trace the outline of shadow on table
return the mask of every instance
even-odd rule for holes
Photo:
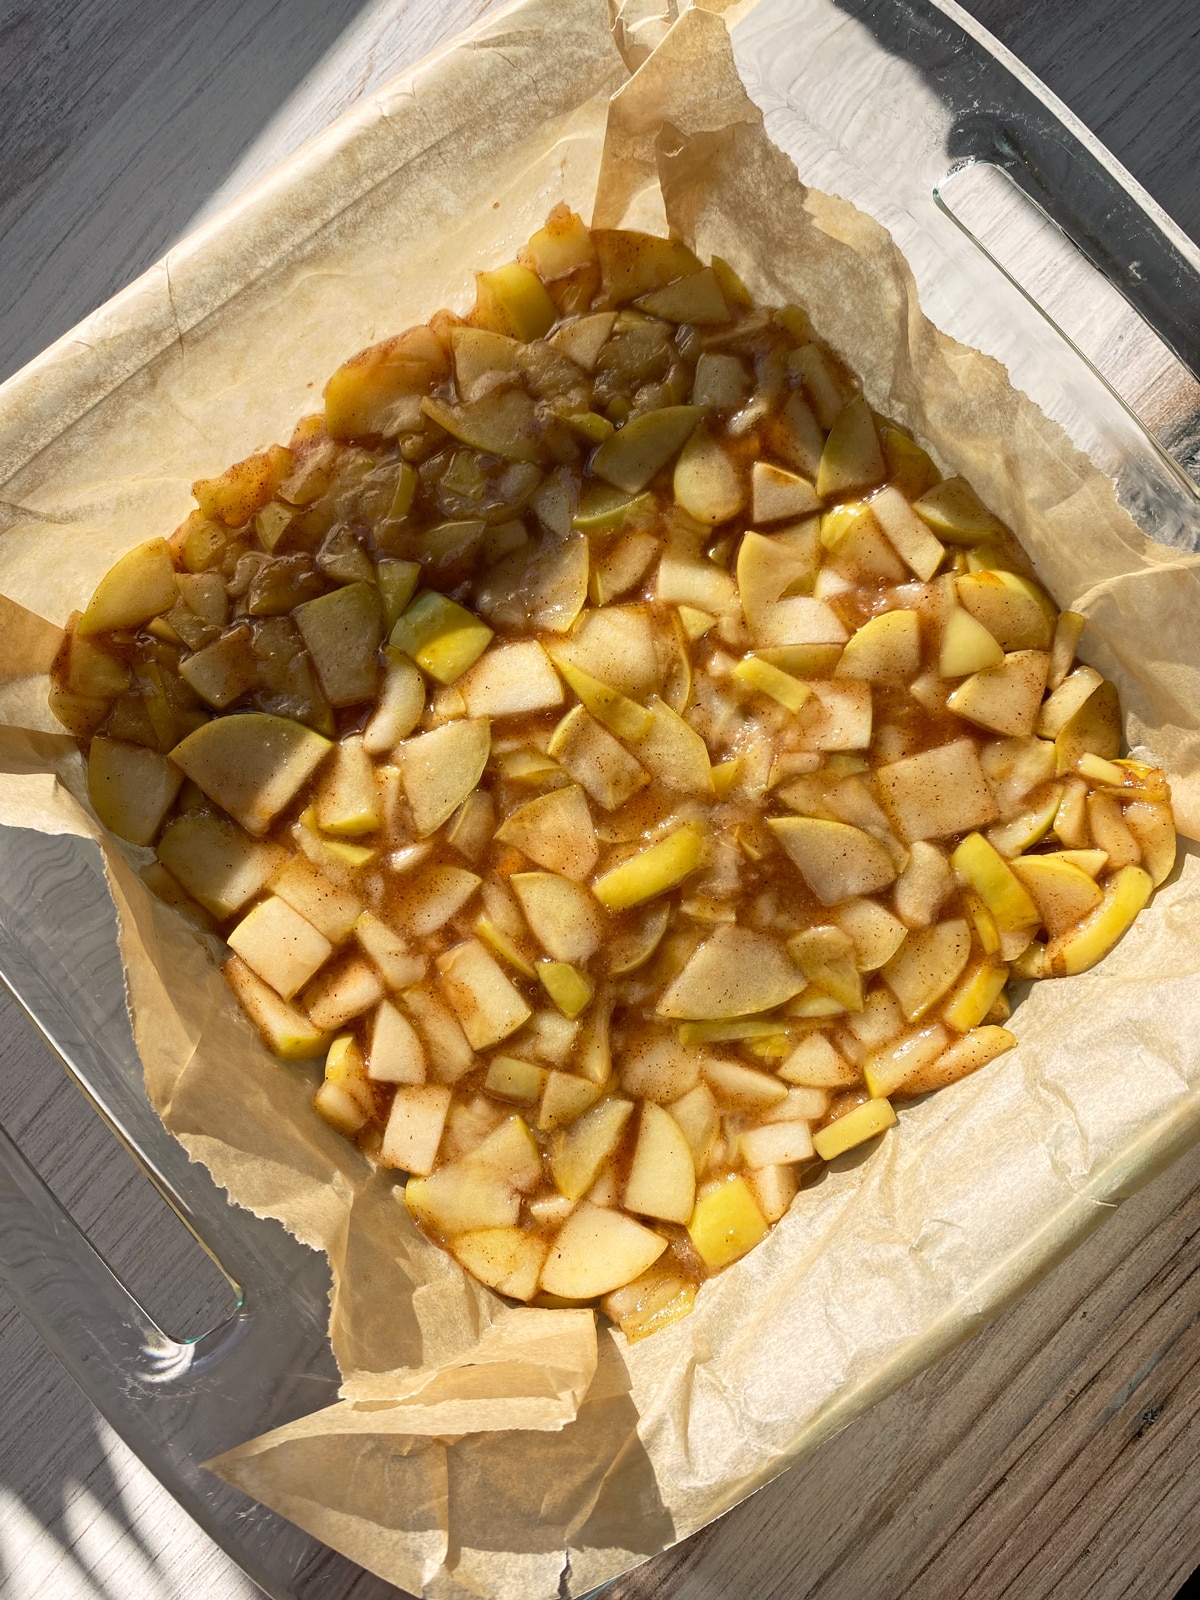
[[[64,0],[53,6],[34,0],[0,0],[0,321],[0,381],[158,258],[234,169],[249,146],[372,0],[160,0]]]

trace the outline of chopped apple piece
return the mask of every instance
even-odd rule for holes
[[[961,477],[954,477],[935,484],[913,501],[913,508],[945,542],[972,547],[1004,531],[1003,525],[984,506],[969,483]]]
[[[1136,840],[1140,849],[1142,864],[1149,873],[1156,888],[1162,884],[1173,870],[1176,858],[1177,844],[1173,814],[1169,802],[1139,800],[1126,803],[1123,814],[1125,824]]]
[[[438,682],[447,685],[457,682],[485,651],[494,633],[467,609],[435,591],[424,591],[410,604],[391,631],[390,643],[410,656],[420,667]]]
[[[227,941],[231,949],[284,999],[290,999],[316,972],[332,953],[331,943],[285,901],[272,895],[253,909],[229,934]]]
[[[635,740],[643,736],[650,728],[650,714],[641,706],[607,683],[597,678],[566,658],[558,651],[551,651],[551,657],[569,686],[579,698],[583,705],[596,719],[621,737]]]
[[[960,880],[974,889],[987,907],[1001,932],[1036,928],[1040,919],[1039,908],[1009,864],[979,833],[971,833],[957,846],[951,858],[951,863]]]
[[[303,999],[304,1006],[314,1024],[326,1031],[338,1030],[355,1018],[373,1009],[383,999],[384,985],[375,968],[358,956],[350,955],[342,959],[337,966],[320,974],[306,990]]]
[[[847,1011],[860,1011],[863,1004],[863,988],[854,941],[842,928],[834,925],[811,926],[788,939],[788,953],[810,984],[839,1002]]]
[[[582,704],[573,708],[559,724],[551,738],[546,752],[603,808],[610,811],[618,809],[649,780],[644,768],[607,729],[600,724]]]
[[[636,742],[639,760],[652,776],[669,789],[691,794],[712,795],[713,787],[710,757],[703,739],[682,717],[655,695],[649,702],[650,726]]]
[[[940,908],[954,887],[954,878],[948,861],[941,849],[928,841],[918,840],[912,844],[907,865],[897,881],[894,893],[894,903],[898,918],[909,927],[925,927],[934,921]]]
[[[1025,887],[1036,904],[1042,924],[1052,939],[1064,933],[1099,905],[1103,897],[1101,889],[1087,873],[1052,853],[1038,856],[1017,857],[1010,863],[1013,871]]]
[[[765,1124],[742,1132],[738,1138],[738,1151],[741,1159],[751,1170],[789,1164],[811,1158],[814,1153],[810,1125],[805,1121],[782,1121]]]
[[[961,739],[888,764],[876,770],[882,796],[903,839],[907,842],[955,834],[983,826],[997,819],[998,809],[979,762],[975,743],[969,739]]]
[[[183,782],[182,772],[171,760],[143,746],[97,736],[92,739],[88,762],[88,795],[100,821],[114,833],[133,844],[145,846],[152,843]]]
[[[485,1167],[461,1159],[439,1167],[428,1174],[410,1177],[404,1191],[405,1202],[414,1219],[436,1236],[450,1237],[483,1229],[515,1227],[520,1215],[520,1196],[511,1184]],[[379,1159],[382,1165],[404,1167],[404,1160],[391,1160],[386,1135]],[[419,1093],[430,1085],[421,1089],[397,1090],[397,1097]],[[396,1154],[407,1157],[409,1150],[402,1147]]]
[[[810,751],[842,751],[865,750],[871,745],[873,720],[873,697],[870,683],[838,678],[833,681],[814,681],[810,683],[811,695],[802,715],[801,748]]]
[[[710,1058],[703,1062],[704,1078],[717,1100],[736,1110],[757,1114],[783,1103],[788,1097],[787,1087],[777,1076],[751,1068],[735,1061]]]
[[[943,1019],[959,1033],[967,1033],[983,1021],[1003,991],[1009,975],[1009,969],[988,956],[970,967],[943,1010]]]
[[[833,911],[833,919],[852,942],[855,963],[860,972],[872,972],[882,966],[898,950],[908,933],[905,923],[877,901],[867,898],[855,898],[842,903]],[[895,887],[898,896],[903,882],[903,874]],[[949,875],[947,871],[947,890],[949,886]]]
[[[437,965],[445,992],[472,1048],[484,1049],[514,1033],[532,1014],[532,1009],[481,942],[470,938],[437,958]]]
[[[840,1056],[824,1033],[815,1032],[805,1037],[791,1052],[778,1069],[778,1076],[787,1083],[815,1089],[840,1089],[855,1083],[859,1077],[858,1069]]]
[[[331,438],[337,440],[395,436],[406,414],[405,407],[430,384],[446,377],[449,366],[441,344],[428,326],[418,326],[359,353],[335,372],[324,391],[326,425]]]
[[[1073,771],[1084,754],[1093,754],[1105,759],[1113,759],[1120,753],[1121,727],[1119,699],[1114,685],[1106,681],[1100,684],[1077,711],[1068,719],[1055,738],[1057,776],[1063,776]]]
[[[540,1273],[548,1250],[548,1244],[536,1235],[518,1227],[479,1229],[460,1234],[450,1244],[451,1251],[469,1273],[487,1286],[514,1299],[529,1301],[537,1292]]]
[[[756,656],[748,656],[736,665],[732,675],[750,688],[767,695],[790,711],[799,712],[808,700],[812,692],[808,684]]]
[[[753,464],[751,473],[752,517],[756,523],[767,523],[810,516],[821,508],[821,498],[808,479],[767,462],[757,461]]]
[[[691,398],[692,405],[721,410],[734,410],[744,403],[751,382],[745,366],[739,357],[725,353],[705,351],[697,360]]]
[[[352,705],[374,698],[378,681],[378,650],[383,638],[383,618],[379,592],[371,582],[350,583],[296,607],[293,614],[329,704],[336,707]]]
[[[818,565],[818,545],[815,521],[794,529],[766,535],[751,530],[744,535],[738,549],[736,571],[738,591],[747,620],[757,618],[766,607],[777,602],[791,590],[811,587]]]
[[[543,795],[516,808],[497,831],[497,839],[518,849],[548,871],[559,873],[578,882],[587,877],[599,857],[595,831],[582,788],[572,785]]]
[[[648,908],[638,924],[606,942],[605,953],[609,971],[616,976],[635,971],[649,960],[663,939],[670,918],[671,906],[664,901]]]
[[[798,1179],[794,1165],[769,1165],[749,1170],[744,1177],[759,1209],[769,1223],[777,1222],[787,1213],[799,1189]]]
[[[572,1020],[579,1016],[591,1002],[595,992],[595,986],[585,973],[569,963],[553,960],[548,960],[537,963],[537,975],[547,993],[564,1016]]]
[[[701,270],[701,263],[690,249],[680,242],[645,233],[626,230],[592,229],[591,242],[600,263],[602,287],[605,297],[614,303],[628,301],[663,288],[679,279]]]
[[[326,738],[297,722],[264,713],[248,713],[209,721],[186,737],[171,753],[171,761],[208,796],[227,811],[252,835],[264,835],[271,822],[309,780],[332,747]]]
[[[1037,650],[1022,650],[1005,655],[1003,665],[978,671],[960,684],[947,699],[947,706],[951,711],[998,733],[1015,736],[1028,736],[1034,732],[1044,691],[1049,660],[1045,652]]]
[[[491,1059],[483,1086],[489,1094],[529,1104],[536,1104],[542,1096],[547,1076],[547,1069],[518,1057],[498,1054]]]
[[[942,1088],[967,1076],[1016,1046],[1017,1041],[1011,1032],[999,1026],[976,1027],[953,1043],[930,1065],[913,1071],[895,1093],[903,1097],[918,1095]]]
[[[930,532],[928,525],[916,515],[899,489],[888,485],[869,501],[872,513],[896,551],[919,579],[928,582],[937,571],[945,555],[944,545]]]
[[[243,961],[235,955],[224,963],[221,971],[246,1015],[257,1029],[267,1049],[284,1060],[310,1059],[325,1054],[329,1044],[329,1035],[318,1029],[304,1014],[284,1000]]]
[[[824,1160],[829,1161],[885,1131],[896,1123],[897,1119],[889,1100],[885,1098],[873,1098],[859,1105],[818,1131],[813,1137],[814,1151]]]
[[[1040,588],[1029,580],[1004,570],[986,570],[960,576],[956,585],[959,601],[992,635],[1005,651],[1045,650],[1050,646],[1056,613],[1054,607]]]
[[[832,906],[886,887],[896,878],[896,868],[884,846],[861,829],[841,822],[809,817],[767,818],[769,826],[822,905]]]
[[[307,862],[293,857],[282,864],[269,881],[268,887],[335,945],[342,943],[348,936],[363,913],[361,902],[351,891],[331,882]]]
[[[317,819],[321,830],[341,836],[354,837],[377,830],[381,826],[380,798],[371,761],[365,750],[361,736],[348,736],[336,746],[334,760],[322,786],[317,803]]]
[[[611,1292],[602,1301],[602,1308],[631,1344],[690,1314],[695,1300],[698,1285],[680,1271],[656,1265],[631,1283]]]
[[[695,1171],[691,1150],[682,1131],[670,1112],[648,1100],[642,1107],[637,1137],[623,1198],[626,1210],[669,1222],[686,1223],[692,1215],[695,1199]]]
[[[545,1292],[574,1300],[587,1299],[610,1293],[642,1275],[667,1247],[667,1239],[619,1212],[583,1202],[572,1212],[561,1229],[542,1270],[541,1287]]]
[[[419,671],[410,657],[388,645],[384,651],[386,662],[384,682],[377,707],[363,732],[363,746],[369,754],[378,755],[391,750],[399,741],[408,737],[419,722],[425,703],[425,684]]]
[[[611,335],[615,321],[615,313],[609,311],[580,316],[564,324],[551,335],[549,342],[563,355],[587,372],[594,370],[601,351]]]
[[[487,719],[465,719],[451,722],[399,744],[395,753],[418,837],[424,838],[438,829],[474,789],[482,776],[491,749],[490,728]]]
[[[1001,666],[1004,660],[1004,651],[985,626],[963,607],[955,604],[944,621],[938,666],[939,675],[944,678],[968,676],[979,671]]]
[[[600,446],[591,460],[591,469],[594,474],[628,493],[638,493],[681,450],[703,416],[698,407],[677,405],[646,412],[634,417]]]
[[[919,672],[921,647],[920,620],[916,612],[902,609],[884,613],[867,621],[848,640],[836,670],[837,676],[869,682],[901,683],[911,680]]]
[[[742,479],[735,462],[711,433],[702,424],[691,434],[676,460],[673,487],[676,504],[698,521],[711,526],[735,516],[744,503],[745,494]],[[759,464],[752,470],[757,473]]]
[[[1064,611],[1059,614],[1055,627],[1051,650],[1051,663],[1048,679],[1048,687],[1053,691],[1058,689],[1065,680],[1073,664],[1075,652],[1087,621],[1081,614],[1073,611]]]
[[[638,852],[599,878],[593,886],[594,895],[608,910],[615,911],[624,910],[673,889],[700,866],[704,849],[704,835],[696,825],[687,824],[649,847]]]
[[[328,1122],[346,1137],[352,1138],[373,1115],[375,1098],[366,1074],[366,1068],[361,1051],[353,1035],[345,1034],[334,1039],[329,1047],[324,1070],[324,1080],[315,1093],[313,1101],[314,1109]]]
[[[460,1023],[429,984],[419,983],[405,990],[401,996],[403,1006],[414,1022],[426,1046],[429,1075],[439,1082],[455,1083],[476,1065],[476,1059]]]
[[[386,1000],[380,1000],[374,1015],[367,1056],[367,1071],[372,1081],[397,1084],[421,1084],[425,1082],[427,1067],[425,1049],[417,1032],[399,1009]]]
[[[585,964],[599,949],[604,933],[604,920],[593,895],[572,880],[551,872],[515,873],[510,880],[532,932],[549,956],[558,962]]]
[[[794,646],[844,645],[849,636],[848,631],[836,613],[824,600],[801,595],[783,598],[765,606],[753,617],[748,617],[752,641],[757,651],[783,649]]]
[[[549,1131],[573,1122],[580,1117],[599,1099],[604,1087],[594,1080],[561,1070],[553,1070],[548,1073],[539,1108],[537,1125],[540,1130]]]
[[[834,419],[821,457],[816,486],[817,493],[823,498],[846,494],[872,487],[884,480],[886,466],[871,410],[864,398],[859,397],[842,408]]]
[[[691,1242],[710,1271],[717,1271],[741,1258],[764,1238],[768,1230],[768,1224],[744,1178],[732,1173],[704,1184],[699,1191],[692,1215],[687,1225]]]
[[[519,715],[551,708],[562,703],[562,685],[541,645],[535,639],[499,647],[485,653],[459,684],[470,717],[495,717]]]
[[[170,609],[178,598],[176,577],[166,541],[158,537],[137,546],[120,558],[101,580],[76,626],[76,634],[81,637],[119,629],[135,628]]]
[[[1044,739],[1054,739],[1074,715],[1104,681],[1101,675],[1090,667],[1080,666],[1068,675],[1042,704],[1037,727],[1037,734]]]
[[[689,274],[664,287],[641,298],[638,303],[641,310],[675,323],[702,326],[720,324],[730,320],[730,313],[712,266]]]
[[[895,996],[906,1019],[914,1023],[955,984],[970,956],[971,938],[969,925],[963,919],[953,919],[910,934],[904,945],[882,970],[882,977]]]
[[[276,845],[251,838],[225,818],[203,814],[189,814],[177,818],[166,827],[157,848],[158,859],[200,904],[221,920],[234,914],[264,887],[284,861],[284,852]]]
[[[224,634],[217,640],[182,660],[179,669],[180,676],[209,706],[223,710],[257,684],[258,664],[252,648],[249,628],[238,628]]]
[[[1050,972],[1055,976],[1074,975],[1087,970],[1105,956],[1128,930],[1152,893],[1153,883],[1148,873],[1137,865],[1128,865],[1115,874],[1105,885],[1101,904],[1079,924],[1050,941],[1047,947],[1047,959]]]
[[[707,1084],[699,1082],[669,1105],[670,1112],[681,1129],[691,1151],[696,1172],[702,1172],[707,1164],[710,1152],[719,1132],[720,1121],[715,1099]]]
[[[572,1201],[581,1199],[591,1187],[604,1164],[617,1148],[634,1107],[631,1101],[609,1098],[595,1105],[577,1120],[555,1134],[551,1146],[551,1170],[555,1184],[561,1194]]]
[[[658,1006],[658,1015],[678,1019],[720,1019],[753,1015],[776,1007],[800,992],[806,981],[779,944],[769,936],[731,924],[720,925],[697,949],[663,995]]]

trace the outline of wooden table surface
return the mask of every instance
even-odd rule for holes
[[[611,1599],[766,1600],[959,1600],[1114,1600],[1173,1596],[1200,1556],[1200,1159],[1197,1149],[1124,1204],[1086,1244],[996,1322],[709,1530],[615,1584]],[[191,225],[362,94],[490,9],[486,0],[0,0],[0,379],[149,265]],[[188,1519],[90,1407],[0,1292],[0,1594],[9,1600],[238,1600],[258,1592]],[[1200,240],[1200,97],[1200,5],[1183,0],[967,0],[967,6],[1087,122],[1193,238]],[[212,1300],[212,1278],[180,1254],[179,1227],[89,1112],[15,1005],[0,993],[0,1118],[109,1259],[166,1326],[185,1331]],[[1093,326],[1094,354],[1189,462],[1197,428],[1196,388],[1129,340]]]

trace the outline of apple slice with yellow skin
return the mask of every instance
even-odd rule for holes
[[[476,300],[468,319],[473,326],[492,330],[524,342],[542,338],[557,320],[557,309],[537,274],[526,267],[512,261],[490,271],[476,273]]]
[[[842,408],[834,419],[822,453],[815,490],[822,499],[844,495],[872,487],[882,482],[886,473],[886,465],[872,413],[865,399],[859,397]]]
[[[697,1195],[695,1207],[687,1225],[690,1240],[710,1272],[716,1272],[742,1257],[765,1237],[769,1226],[744,1178],[740,1174],[732,1173],[702,1185]]]
[[[905,1019],[914,1023],[953,986],[965,967],[970,954],[971,936],[968,924],[963,919],[952,919],[912,933],[898,952],[881,970],[881,975],[898,1002]]]
[[[617,1148],[634,1107],[631,1101],[610,1097],[593,1106],[575,1121],[555,1133],[551,1142],[550,1160],[552,1177],[560,1194],[573,1201],[581,1199],[591,1187],[604,1164]]]
[[[952,477],[927,488],[913,503],[913,510],[946,542],[972,547],[1004,531],[1004,526],[983,504],[967,480],[961,477]]]
[[[955,605],[950,611],[944,623],[938,665],[939,675],[944,678],[961,677],[973,674],[978,671],[1003,665],[1004,653],[1000,645],[981,622],[962,606]]]
[[[1065,932],[1094,910],[1103,898],[1102,890],[1085,871],[1053,854],[1013,858],[1011,865],[1013,871],[1024,885],[1037,905],[1042,924],[1052,939]]]
[[[146,846],[152,843],[183,781],[183,774],[171,760],[145,747],[99,736],[92,738],[88,759],[88,795],[100,821],[116,835],[136,845]]]
[[[1030,649],[1045,650],[1050,646],[1057,613],[1052,603],[1040,588],[1029,580],[1004,570],[989,570],[966,574],[958,578],[956,586],[959,601],[992,635],[1006,652]]]
[[[973,832],[957,845],[950,861],[959,880],[973,888],[987,907],[1001,932],[1035,928],[1041,919],[1039,909],[1022,882],[1014,873],[1011,866],[982,835]]]
[[[428,590],[416,596],[391,629],[390,644],[408,654],[427,674],[443,685],[453,685],[477,662],[493,638],[493,631],[468,610],[442,594]]]
[[[1059,688],[1071,670],[1076,650],[1086,624],[1085,616],[1073,611],[1064,611],[1059,614],[1055,627],[1051,650],[1051,665],[1048,677],[1048,687],[1053,691]]]
[[[1044,651],[1028,649],[1007,654],[1002,665],[984,669],[964,680],[947,698],[947,708],[955,713],[997,733],[1013,736],[1031,736],[1036,726],[1045,686],[1049,657]]]
[[[1038,720],[1037,732],[1040,738],[1054,739],[1070,719],[1104,681],[1100,673],[1087,666],[1080,666],[1068,675],[1043,703]]]
[[[334,759],[317,798],[317,821],[321,830],[343,837],[354,837],[376,831],[382,824],[380,796],[375,779],[374,768],[365,750],[361,736],[348,736],[336,745]]]
[[[982,1022],[1002,993],[1009,976],[1009,968],[988,955],[970,967],[943,1009],[943,1019],[959,1033],[965,1033]]]
[[[1046,949],[1047,967],[1054,976],[1072,976],[1087,970],[1103,958],[1129,929],[1153,892],[1153,883],[1149,874],[1139,866],[1129,865],[1117,872],[1105,885],[1101,904],[1077,926],[1051,940]]]
[[[1020,813],[1009,821],[989,828],[987,837],[1000,854],[1009,857],[1016,856],[1029,849],[1046,835],[1054,823],[1063,796],[1063,784],[1053,783],[1033,792],[1034,797]]]
[[[730,924],[720,925],[697,949],[660,999],[657,1014],[668,1018],[706,1020],[746,1016],[772,1009],[802,991],[806,980],[777,942],[764,934]]]
[[[808,817],[767,818],[768,825],[799,870],[809,887],[823,905],[832,906],[851,899],[872,894],[888,886],[896,877],[896,868],[885,847],[863,829],[840,822]]]
[[[404,789],[418,838],[424,838],[438,829],[477,786],[486,766],[491,747],[490,726],[487,720],[466,718],[453,721],[403,742],[397,747],[394,758],[401,771]]]
[[[634,740],[644,736],[650,726],[650,715],[643,706],[567,658],[561,650],[551,649],[549,654],[562,676],[590,714],[619,737]]]
[[[921,649],[920,619],[915,611],[900,609],[873,617],[856,630],[847,643],[836,669],[836,676],[871,682],[901,683],[909,681],[919,673]]]
[[[538,872],[513,874],[509,881],[534,935],[553,961],[577,964],[587,963],[599,948],[604,934],[605,920],[592,895],[580,885],[558,874]]]
[[[556,960],[544,960],[537,963],[536,973],[547,994],[566,1018],[573,1020],[581,1015],[590,1003],[595,993],[595,984],[585,973],[570,963]]]
[[[1074,771],[1081,756],[1091,753],[1109,761],[1119,755],[1121,743],[1121,716],[1118,692],[1112,683],[1103,681],[1063,726],[1055,737],[1057,776],[1064,776]]]
[[[146,542],[129,551],[114,564],[100,581],[74,630],[80,637],[120,629],[134,628],[170,609],[179,598],[176,577],[166,540],[158,538]]]
[[[621,1331],[629,1343],[633,1343],[690,1314],[693,1308],[698,1285],[680,1270],[656,1265],[633,1282],[612,1292],[603,1299],[602,1308]]]
[[[792,712],[799,712],[809,700],[812,692],[808,684],[757,656],[752,655],[745,658],[734,667],[732,676],[750,689],[766,695]]]
[[[447,376],[449,368],[443,346],[428,326],[417,326],[355,355],[332,375],[324,391],[326,425],[331,439],[345,441],[355,439],[393,436],[397,432],[405,402],[427,390],[429,386]]]
[[[661,902],[648,908],[640,922],[606,943],[605,954],[608,969],[615,977],[635,971],[649,960],[661,942],[668,924],[671,908],[668,902]]]
[[[257,837],[265,833],[277,813],[290,803],[332,749],[330,740],[297,722],[264,713],[246,713],[214,719],[187,736],[171,753],[171,760],[207,795]]]
[[[692,1155],[685,1136],[670,1112],[648,1100],[642,1106],[633,1157],[623,1194],[623,1203],[627,1211],[669,1222],[686,1223],[692,1215],[695,1197],[695,1170]]]
[[[1161,885],[1173,870],[1176,857],[1177,843],[1173,813],[1169,802],[1160,802],[1139,800],[1126,803],[1123,813],[1125,823],[1140,847],[1142,865],[1149,872],[1155,887]]]
[[[329,1035],[319,1029],[299,1010],[282,999],[243,961],[235,955],[223,964],[222,972],[242,1010],[258,1031],[267,1049],[284,1060],[305,1060],[325,1055],[330,1042]]]
[[[606,298],[615,303],[631,300],[663,288],[681,278],[702,271],[702,264],[691,250],[681,242],[638,231],[618,229],[591,229],[591,241],[600,265],[602,286]]]
[[[667,1247],[667,1239],[620,1212],[582,1202],[563,1224],[542,1269],[541,1287],[545,1292],[573,1300],[585,1300],[604,1295],[636,1279],[654,1263]]]
[[[644,489],[658,471],[667,465],[684,446],[704,415],[700,408],[691,406],[667,406],[635,416],[600,445],[591,460],[590,468],[595,475],[629,493],[636,493]]]
[[[676,887],[701,865],[704,849],[704,834],[695,824],[686,824],[656,843],[636,853],[600,877],[593,885],[593,894],[610,911],[621,911],[667,892]]]
[[[858,1106],[818,1131],[813,1137],[814,1151],[824,1160],[829,1161],[885,1131],[898,1121],[888,1098],[874,1098]]]
[[[890,1097],[915,1072],[931,1066],[951,1043],[951,1035],[942,1023],[936,1023],[907,1034],[870,1053],[863,1065],[863,1076],[867,1091],[875,1099]]]
[[[909,1097],[940,1089],[969,1075],[1016,1046],[1017,1041],[1013,1034],[1002,1027],[992,1025],[975,1028],[953,1043],[928,1066],[915,1070],[894,1093],[902,1097]]]
[[[712,526],[735,516],[744,504],[745,490],[738,467],[715,437],[702,424],[691,434],[676,460],[673,483],[675,502],[686,512],[700,522]]]
[[[501,843],[512,845],[547,870],[559,873],[575,881],[581,881],[592,871],[599,853],[595,830],[582,788],[573,784],[538,797],[511,811],[495,835]]]

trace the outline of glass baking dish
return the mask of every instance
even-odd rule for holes
[[[806,182],[852,200],[890,228],[913,268],[927,313],[950,334],[1003,360],[1013,377],[1116,482],[1121,498],[1151,538],[1180,547],[1200,548],[1200,491],[1067,337],[986,251],[954,188],[965,174],[994,170],[1074,242],[1055,269],[1061,303],[1094,294],[1098,270],[1187,370],[1200,373],[1200,254],[1054,97],[950,0],[765,0],[733,33],[738,65],[776,143],[791,155]],[[198,1339],[174,1340],[137,1304],[0,1129],[0,1271],[9,1291],[94,1404],[174,1496],[268,1594],[280,1600],[380,1600],[399,1592],[202,1470],[200,1463],[222,1450],[334,1400],[338,1378],[326,1338],[327,1264],[276,1226],[230,1206],[202,1167],[192,1164],[149,1107],[127,1019],[112,908],[96,848],[75,839],[0,828],[0,974],[86,1096],[235,1287],[235,1312]]]

